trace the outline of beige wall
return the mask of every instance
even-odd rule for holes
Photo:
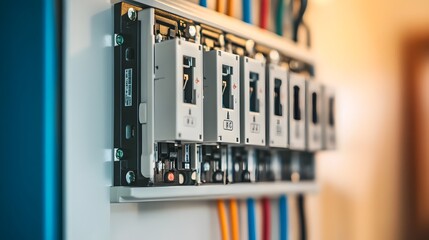
[[[320,153],[318,157],[318,174],[321,190],[319,194],[309,198],[308,207],[310,239],[375,239],[400,239],[401,173],[401,104],[400,45],[402,34],[419,28],[429,21],[429,1],[345,0],[312,0],[306,18],[312,29],[313,49],[318,57],[317,73],[321,81],[336,86],[338,98],[337,102],[338,132],[339,145],[337,151]]]

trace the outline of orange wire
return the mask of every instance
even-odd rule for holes
[[[231,224],[232,228],[232,240],[240,240],[240,236],[239,231],[240,233],[239,226],[239,217],[237,200],[233,199],[231,199],[230,202]]]
[[[236,1],[232,0],[227,0],[227,15],[230,16],[234,16],[234,2]]]
[[[223,200],[219,200],[217,201],[218,211],[219,220],[221,231],[222,240],[229,240],[228,226],[227,219],[226,209],[225,204]]]
[[[216,11],[221,13],[225,13],[225,3],[224,1],[226,0],[217,0],[216,3]]]

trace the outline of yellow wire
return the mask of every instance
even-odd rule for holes
[[[234,16],[234,0],[227,0],[227,15],[230,16]]]
[[[217,202],[218,210],[219,220],[221,231],[222,240],[229,240],[228,226],[227,221],[227,217],[225,204],[223,200],[218,200]]]
[[[231,199],[230,202],[231,221],[232,231],[232,240],[240,240],[240,236],[239,231],[240,233],[239,226],[239,217],[237,200],[233,199]]]
[[[225,13],[225,3],[224,1],[226,0],[217,0],[216,3],[216,11],[221,13]]]

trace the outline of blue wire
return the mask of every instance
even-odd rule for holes
[[[280,240],[288,240],[289,232],[288,206],[288,199],[286,195],[284,195],[280,197],[279,201],[280,221]]]
[[[45,0],[44,3],[44,27],[45,25],[44,40],[45,55],[44,64],[44,127],[44,185],[44,240],[54,240],[59,236],[58,231],[59,223],[58,225],[57,210],[56,193],[58,177],[56,173],[58,166],[59,159],[57,159],[56,137],[58,133],[56,127],[57,109],[57,86],[56,84],[58,71],[57,46],[55,43],[56,35],[57,20],[55,9],[55,5],[57,1]]]
[[[207,0],[200,0],[199,2],[200,6],[207,7]]]
[[[251,4],[251,0],[243,0],[242,4],[243,16],[243,21],[250,24],[252,23],[252,16],[251,11],[252,13]]]
[[[250,198],[248,199],[247,200],[248,221],[248,239],[251,240],[256,240],[256,228],[255,209],[255,200]]]

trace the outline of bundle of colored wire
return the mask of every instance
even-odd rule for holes
[[[199,3],[200,6],[207,7],[207,0],[200,0]]]
[[[251,7],[251,0],[243,0],[242,3],[242,9],[243,17],[243,21],[250,24],[252,23],[252,19],[251,12],[252,12]]]
[[[239,221],[239,216],[237,200],[233,199],[231,200],[230,201],[230,209],[231,217],[232,235],[232,240],[240,240]]]
[[[275,30],[278,35],[282,36],[283,34],[283,27],[284,9],[284,0],[278,0],[277,4],[275,20]]]
[[[280,220],[280,240],[288,240],[289,235],[289,231],[288,212],[288,201],[287,196],[281,196],[279,200],[279,204]]]
[[[260,27],[264,29],[266,29],[268,25],[268,18],[269,4],[269,0],[261,0],[260,11]]]
[[[298,210],[299,216],[300,232],[301,240],[306,240],[307,238],[306,226],[305,213],[305,201],[303,194],[299,194],[298,197]]]
[[[222,240],[229,240],[229,234],[228,229],[227,216],[225,204],[223,200],[218,200],[217,203],[219,220],[219,224],[221,229],[221,232]]]
[[[225,13],[225,0],[217,0],[216,3],[216,11],[221,13]]]
[[[234,5],[235,1],[233,0],[227,0],[227,15],[229,16],[233,16],[234,14]]]
[[[294,21],[293,32],[293,39],[296,43],[298,40],[298,31],[299,27],[301,24],[303,20],[303,17],[307,7],[307,0],[301,0],[300,3],[300,7],[297,16]]]
[[[248,200],[247,198],[247,204],[248,222],[248,239],[251,240],[256,240],[256,228],[255,209],[255,203],[254,199],[249,198]]]
[[[271,219],[270,200],[267,198],[263,198],[262,201],[262,205],[263,209],[262,213],[263,217],[262,231],[262,240],[271,240]]]

